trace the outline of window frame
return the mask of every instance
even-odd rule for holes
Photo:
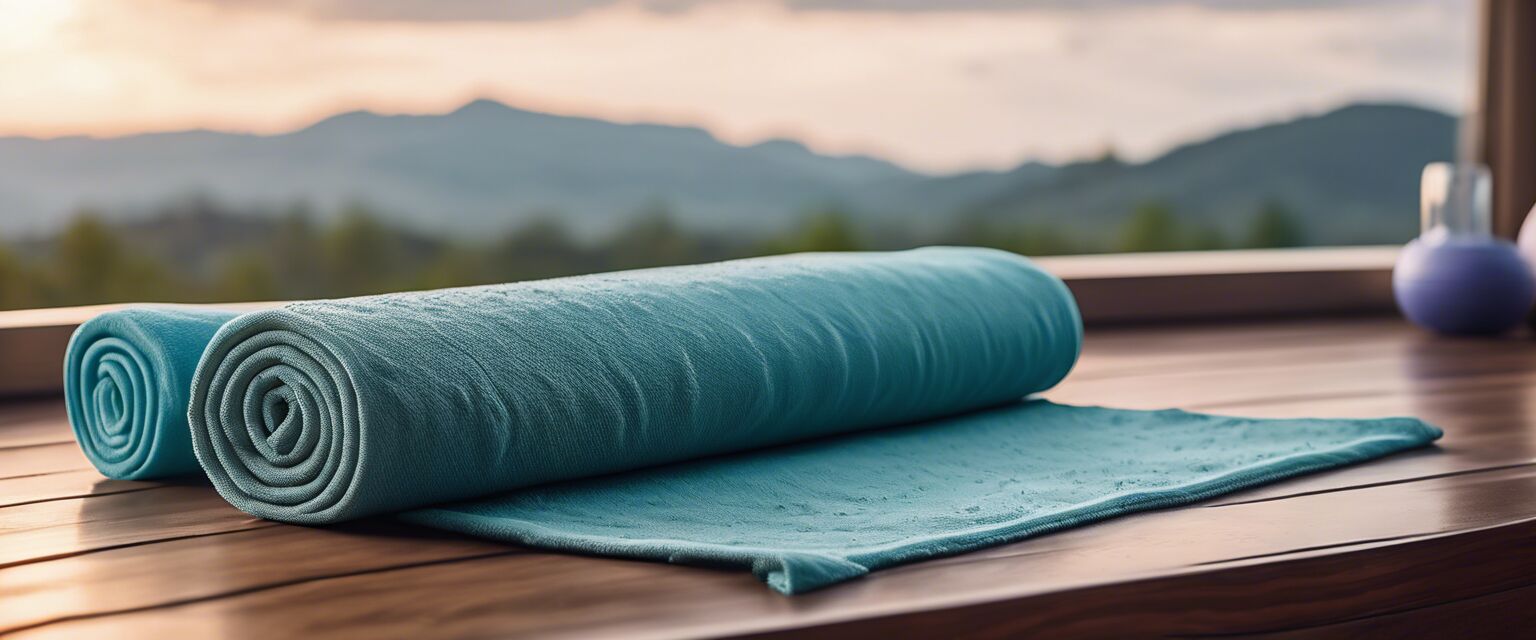
[[[1530,116],[1536,112],[1536,34],[1536,4],[1519,0],[1482,0],[1480,4],[1479,35],[1478,89],[1466,123],[1465,144],[1461,152],[1464,156],[1488,164],[1493,176],[1493,220],[1495,234],[1514,240],[1536,197],[1536,181],[1528,178],[1536,174],[1536,123]]]

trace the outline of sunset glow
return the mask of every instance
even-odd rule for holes
[[[1458,111],[1470,89],[1469,2],[1431,1],[1318,8],[1236,10],[1173,2],[1111,9],[1036,8],[1007,11],[809,11],[764,0],[706,3],[670,12],[631,2],[605,4],[570,15],[517,20],[361,19],[320,13],[317,2],[222,3],[206,0],[5,0],[0,9],[0,135],[111,135],[192,127],[280,133],[340,111],[363,108],[386,112],[443,112],[475,96],[492,97],[523,108],[620,120],[701,125],[730,142],[745,143],[781,136],[798,138],[825,152],[874,152],[927,171],[1008,166],[1027,158],[1074,159],[1112,145],[1130,157],[1144,157],[1194,136],[1361,99],[1405,100]]]

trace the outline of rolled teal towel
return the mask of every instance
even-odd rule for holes
[[[884,254],[809,254],[501,285],[295,304],[240,317],[221,328],[207,349],[193,382],[190,415],[195,450],[215,487],[235,506],[261,517],[299,523],[327,523],[550,482],[605,474],[840,433],[912,422],[1010,402],[1057,384],[1073,366],[1081,344],[1081,324],[1074,301],[1062,282],[1014,254],[986,249],[932,248]]]
[[[141,479],[202,473],[192,449],[186,414],[191,378],[202,351],[219,327],[238,314],[231,312],[181,306],[151,306],[107,312],[81,325],[73,334],[67,348],[64,369],[67,413],[78,442],[89,461],[105,476],[116,479]]]

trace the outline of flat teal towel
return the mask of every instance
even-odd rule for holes
[[[1437,430],[1409,417],[1374,420],[1256,420],[1167,411],[1136,411],[1067,406],[1036,400],[921,424],[596,479],[533,488],[490,499],[408,512],[401,516],[408,521],[539,547],[694,564],[744,566],[782,593],[801,593],[897,564],[991,546],[1131,512],[1184,504],[1254,485],[1363,460],[1422,445],[1440,436]]]
[[[1059,383],[1075,362],[1083,338],[1076,306],[1063,284],[1020,256],[983,249],[931,248],[886,254],[809,254],[514,284],[303,303],[237,317],[218,330],[195,368],[188,415],[194,452],[217,490],[236,507],[265,518],[316,525],[393,511],[412,522],[538,546],[598,554],[749,568],[781,593],[801,593],[893,564],[1002,543],[1120,513],[1188,502],[1233,489],[1425,445],[1440,432],[1414,419],[1262,421],[1191,414],[1071,407],[1022,399]]]

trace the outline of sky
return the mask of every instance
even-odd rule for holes
[[[355,0],[0,0],[0,136],[112,135],[193,128],[272,133],[295,129],[336,112],[365,108],[384,113],[441,113],[480,96],[523,108],[615,120],[702,126],[732,144],[789,136],[826,153],[870,153],[930,173],[1008,167],[1026,160],[1067,161],[1113,149],[1124,158],[1144,159],[1193,139],[1363,100],[1404,101],[1461,113],[1474,87],[1473,0]]]

